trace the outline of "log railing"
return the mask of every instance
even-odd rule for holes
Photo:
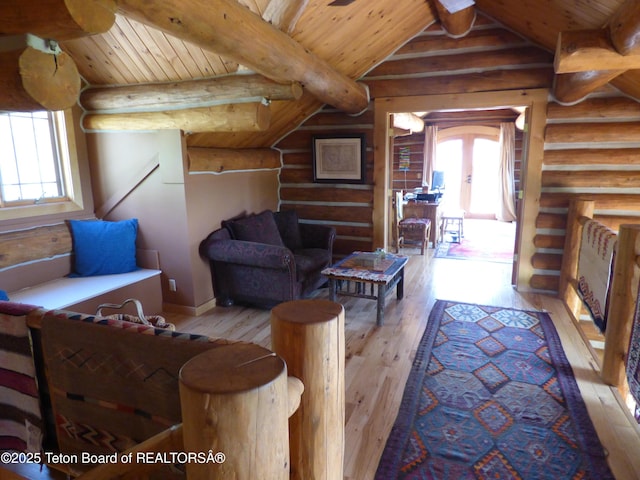
[[[172,427],[119,454],[117,462],[102,464],[84,473],[72,472],[60,465],[49,465],[82,480],[103,480],[115,478],[145,479],[149,473],[162,463],[134,461],[146,452],[212,455],[213,461],[186,461],[186,476],[190,479],[232,479],[237,480],[263,478],[287,480],[291,478],[343,479],[345,401],[344,384],[345,343],[344,336],[344,310],[341,304],[324,300],[300,300],[281,304],[272,311],[272,351],[257,345],[239,342],[222,349],[211,349],[192,358],[180,369],[180,398],[183,423]],[[37,318],[28,318],[30,328],[41,328]],[[5,472],[13,479],[25,478],[0,468],[0,478]]]
[[[640,279],[640,224],[621,224],[618,230],[617,250],[615,255],[608,304],[604,351],[600,374],[605,382],[619,389],[624,398],[628,388],[625,375],[625,364],[638,293],[638,283]],[[569,207],[563,259],[560,280],[559,297],[565,304],[574,321],[577,323],[582,309],[582,302],[577,292],[578,261],[583,227],[585,222],[593,217],[596,202],[588,200],[572,200]]]

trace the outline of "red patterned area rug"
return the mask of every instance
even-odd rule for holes
[[[400,479],[529,479],[550,480],[575,479],[613,479],[600,443],[550,317],[545,313],[443,301],[438,300],[433,308],[407,383],[399,413],[384,450],[375,478],[379,480]]]

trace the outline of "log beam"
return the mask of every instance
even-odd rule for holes
[[[268,128],[270,121],[270,108],[262,103],[238,103],[207,107],[155,112],[143,112],[108,114],[88,114],[83,117],[82,125],[85,130],[92,131],[177,129],[189,132],[241,132],[262,131]]]
[[[593,30],[574,32],[563,32],[559,35],[554,64],[557,75],[554,88],[554,95],[559,102],[565,104],[575,103],[583,99],[590,93],[626,71],[639,68],[640,62],[640,4],[635,0],[627,0],[611,18],[608,27],[599,31]]]
[[[231,171],[240,171],[266,169],[276,169],[281,167],[280,152],[269,148],[251,149],[229,149],[219,148],[189,147],[187,153],[188,153],[189,165],[188,169],[190,173],[199,172],[204,172],[221,173]]]
[[[368,106],[369,97],[367,88],[332,68],[330,64],[313,54],[286,34],[269,24],[234,0],[214,0],[206,2],[199,0],[158,0],[150,4],[145,0],[117,0],[119,11],[128,17],[152,26],[211,51],[227,57],[277,82],[297,81],[321,101],[350,114],[362,113]]]
[[[309,0],[270,0],[262,16],[264,20],[275,26],[280,30],[288,34],[292,33]]]
[[[451,37],[458,38],[465,36],[471,29],[475,21],[476,16],[476,12],[473,0],[468,1],[434,0],[434,4],[443,30]],[[460,4],[465,8],[459,8]]]
[[[600,71],[596,70],[588,71],[564,74],[556,75],[554,81],[553,95],[557,102],[564,105],[569,105],[579,102],[585,98],[596,89],[605,85],[613,79],[623,73],[625,70],[604,70]]]
[[[597,70],[621,70],[640,69],[640,55],[634,54],[623,54],[618,51],[609,37],[609,32],[603,29],[560,32],[559,34],[554,61],[554,69],[557,74],[561,74]]]
[[[405,113],[395,113],[393,117],[393,127],[412,132],[422,132],[424,129],[424,120],[418,116],[414,114],[409,112]]]
[[[94,87],[83,90],[80,96],[80,106],[87,111],[102,112],[117,110],[121,113],[140,111],[155,111],[208,106],[253,98],[258,102],[262,98],[269,100],[298,100],[303,94],[302,86],[297,82],[281,84],[272,81],[260,75],[230,75],[217,77],[179,82],[171,82],[109,87]]]
[[[75,64],[70,56],[64,52],[46,52],[25,44],[27,40],[25,35],[22,47],[11,50],[0,50],[0,84],[2,88],[0,92],[0,110],[16,111],[63,110],[71,107],[76,104],[81,86],[81,79]]]
[[[115,0],[3,0],[0,4],[0,16],[2,20],[1,35],[13,35],[29,33],[40,37],[62,41],[107,32],[115,22]]]
[[[640,4],[635,0],[627,0],[616,12],[611,18],[608,27],[610,35],[611,41],[617,51],[623,55],[629,55],[640,54]]]

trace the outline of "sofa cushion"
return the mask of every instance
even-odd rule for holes
[[[231,221],[225,223],[231,231],[234,239],[238,240],[262,243],[280,246],[284,246],[283,242],[277,227],[272,211],[266,210],[258,214]]]
[[[74,255],[75,255],[73,276],[86,276],[127,273],[138,269],[136,261],[136,242],[138,226],[138,220],[134,218],[115,222],[99,220],[69,220],[72,235]]]
[[[286,210],[274,213],[274,217],[283,242],[286,247],[293,251],[303,248],[302,239],[298,221],[298,216],[296,210]]]

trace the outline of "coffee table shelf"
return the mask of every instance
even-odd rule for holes
[[[334,265],[321,271],[329,279],[329,300],[336,301],[337,294],[354,297],[377,300],[377,313],[376,324],[379,326],[383,325],[385,300],[387,294],[396,286],[396,296],[398,300],[403,299],[404,267],[408,261],[408,257],[403,255],[385,253],[376,266],[364,266],[370,263],[368,259],[372,256],[371,252],[354,252]],[[354,283],[353,290],[349,289],[352,281]],[[367,285],[369,285],[369,293],[367,293]]]

